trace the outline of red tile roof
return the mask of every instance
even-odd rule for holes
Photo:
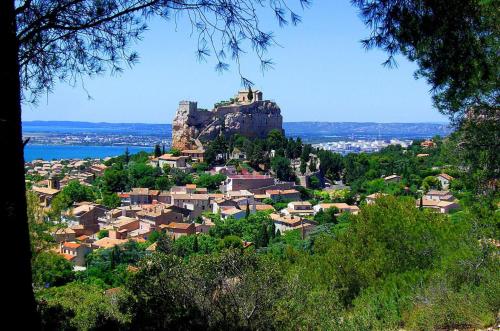
[[[66,242],[62,245],[64,246],[62,247],[75,249],[80,247],[81,245],[81,244],[73,242]]]

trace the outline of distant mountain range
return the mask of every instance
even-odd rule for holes
[[[381,135],[385,136],[389,135],[426,136],[430,135],[432,136],[437,134],[442,135],[447,135],[453,131],[447,123],[386,123],[364,122],[288,122],[283,124],[286,132],[292,135],[309,134],[315,134],[319,135],[332,134],[345,136],[346,135],[361,135],[365,134],[372,135]]]
[[[283,126],[287,135],[295,137],[299,136],[306,140],[311,141],[340,138],[369,138],[373,139],[379,138],[423,138],[438,135],[445,136],[453,131],[447,123],[386,123],[364,122],[285,122]],[[63,133],[80,134],[107,134],[140,135],[171,136],[172,126],[168,124],[123,123],[56,121],[24,121],[23,126],[23,133],[49,133],[59,134]]]

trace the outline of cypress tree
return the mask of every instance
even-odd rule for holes
[[[250,210],[249,203],[247,200],[246,207],[246,213],[245,218],[249,219],[248,218],[250,215]]]
[[[249,88],[247,96],[248,100],[251,101],[253,100],[253,92],[251,88],[251,86],[249,86]]]
[[[199,247],[198,238],[195,234],[193,245],[193,252],[196,253],[199,251]]]
[[[161,152],[160,145],[156,144],[155,147],[154,152],[154,156],[157,157],[161,156],[162,155]]]
[[[129,163],[130,159],[130,154],[128,148],[129,147],[126,147],[124,155],[124,163],[127,164]]]

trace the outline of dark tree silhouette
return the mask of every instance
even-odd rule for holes
[[[248,89],[247,97],[249,101],[252,101],[253,99],[253,92],[251,88],[251,86],[249,86]]]
[[[162,155],[162,151],[160,147],[160,145],[156,144],[154,150],[154,156],[157,157],[161,156]]]
[[[468,178],[480,178],[472,184],[478,193],[499,190],[498,178],[500,174],[499,158],[500,98],[499,62],[500,2],[496,0],[457,0],[437,1],[415,0],[350,0],[354,5],[360,8],[361,18],[371,30],[371,34],[363,43],[368,48],[381,48],[390,55],[385,64],[391,66],[395,65],[394,56],[400,54],[417,63],[419,68],[415,73],[415,77],[423,77],[430,84],[435,106],[442,113],[448,116],[460,133],[457,153],[461,155],[462,167],[470,172]]]
[[[139,40],[149,18],[154,15],[167,19],[172,18],[177,19],[184,13],[198,35],[198,55],[200,59],[213,55],[217,61],[216,70],[223,71],[229,68],[226,57],[235,62],[244,86],[250,86],[252,82],[240,74],[239,58],[248,43],[260,60],[262,68],[269,67],[272,61],[265,57],[266,51],[274,42],[272,33],[262,31],[257,14],[259,7],[269,7],[281,27],[290,21],[294,24],[300,23],[300,17],[292,11],[285,0],[103,0],[99,1],[87,0],[2,0],[0,4],[0,35],[2,42],[0,77],[5,86],[0,93],[4,108],[0,118],[0,130],[2,149],[9,158],[8,162],[2,162],[2,173],[8,175],[12,182],[12,190],[2,190],[2,210],[11,231],[5,244],[17,253],[8,255],[4,261],[8,268],[6,284],[17,292],[7,306],[6,316],[13,316],[22,311],[25,317],[15,321],[17,325],[37,330],[40,326],[31,284],[30,250],[27,224],[25,191],[23,146],[21,124],[21,102],[36,102],[41,94],[50,92],[58,80],[74,85],[85,77],[93,76],[105,72],[117,73],[138,61],[138,56],[131,48],[132,42]],[[310,0],[296,0],[303,6],[308,5]]]

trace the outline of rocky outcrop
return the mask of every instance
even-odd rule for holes
[[[276,103],[268,100],[262,100],[249,103],[235,103],[228,105],[218,107],[210,111],[198,109],[196,102],[186,101],[181,101],[172,125],[172,147],[180,149],[192,149],[199,148],[201,144],[214,139],[221,133],[227,137],[234,134],[239,134],[251,138],[261,138],[266,137],[269,132],[274,129],[282,130],[282,118],[280,109]]]

